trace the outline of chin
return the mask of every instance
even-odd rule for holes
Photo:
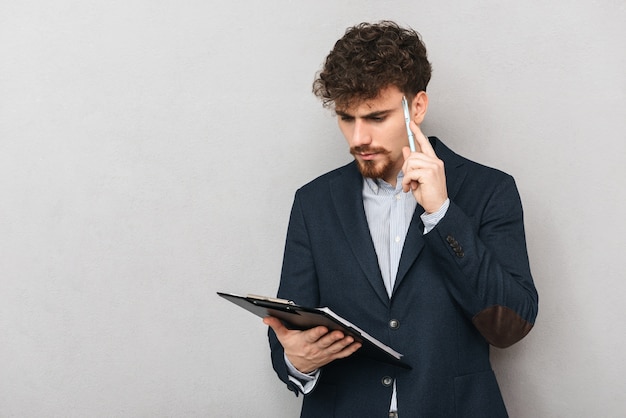
[[[364,177],[373,178],[383,178],[384,176],[390,168],[390,164],[386,164],[378,163],[371,161],[361,161],[357,160],[357,165],[361,173]]]

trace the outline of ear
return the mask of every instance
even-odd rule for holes
[[[422,123],[425,117],[427,111],[428,105],[428,94],[424,91],[419,91],[414,97],[411,104],[411,115],[414,122],[418,125]]]

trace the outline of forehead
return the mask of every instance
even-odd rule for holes
[[[342,103],[336,103],[335,108],[336,112],[340,113],[349,114],[370,113],[385,110],[389,110],[400,105],[403,94],[396,86],[389,86],[379,91],[378,95],[373,98],[367,98],[363,99],[357,97],[350,99],[346,102]]]

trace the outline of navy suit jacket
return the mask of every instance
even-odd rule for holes
[[[524,337],[531,329],[537,315],[538,299],[529,268],[520,198],[512,176],[472,162],[454,153],[434,136],[431,141],[439,158],[444,161],[450,205],[446,215],[432,231],[424,235],[420,215],[424,210],[418,205],[409,228],[402,254],[392,297],[387,296],[363,207],[362,191],[363,179],[354,162],[321,176],[297,191],[290,218],[278,297],[289,299],[306,306],[326,306],[402,354],[413,369],[407,370],[370,359],[358,354],[323,366],[317,386],[303,400],[302,417],[386,417],[389,410],[393,378],[397,383],[398,412],[402,418],[423,417],[506,417],[507,413],[489,359],[489,344],[504,348]],[[282,348],[271,328],[269,334],[273,365],[279,377],[297,394],[298,389],[289,381]]]

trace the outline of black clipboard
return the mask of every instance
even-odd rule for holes
[[[242,296],[229,293],[217,292],[218,295],[262,318],[268,316],[272,316],[282,320],[288,328],[305,330],[318,326],[324,326],[331,330],[340,330],[345,334],[351,336],[363,346],[356,352],[376,360],[392,364],[407,369],[412,368],[402,360],[403,355],[368,334],[353,324],[336,314],[330,309],[326,307],[318,308],[311,308],[298,305],[291,301],[263,296],[252,295]]]

